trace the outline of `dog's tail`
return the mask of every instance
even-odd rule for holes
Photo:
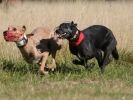
[[[116,47],[115,48],[112,52],[113,57],[117,60],[119,59],[119,55]]]

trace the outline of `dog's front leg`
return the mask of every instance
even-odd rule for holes
[[[87,62],[88,60],[88,56],[83,56],[79,54],[76,56],[80,59],[79,60],[75,60],[77,59],[73,60],[74,65],[75,64],[78,65],[82,65],[87,69],[92,69],[93,68],[95,64],[93,63],[88,64]]]
[[[93,63],[88,64],[87,61],[87,59],[85,58],[83,59],[78,59],[80,60],[75,59],[74,58],[73,63],[77,65],[82,65],[87,69],[92,69],[93,68],[95,64]]]
[[[76,65],[84,65],[84,60],[79,60],[75,59],[71,61],[73,62],[72,63]]]
[[[46,62],[48,58],[49,52],[44,52],[42,58],[42,60],[40,64],[41,64],[40,67],[39,71],[40,73],[45,75],[48,74],[48,71],[46,71]]]
[[[80,53],[77,53],[77,57],[78,59],[75,59],[72,61],[72,63],[77,65],[82,65],[85,66],[86,63],[85,58],[81,56]],[[79,59],[79,60],[78,60]]]
[[[84,67],[87,69],[91,70],[94,66],[95,65],[92,61],[92,63],[87,63],[87,59],[85,59],[83,61],[84,63]]]

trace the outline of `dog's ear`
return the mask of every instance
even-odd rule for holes
[[[22,27],[22,31],[25,32],[26,30],[26,26],[24,24]]]
[[[14,27],[10,26],[8,28],[9,31],[13,29],[12,28]]]
[[[72,20],[71,25],[74,25],[74,22]]]
[[[74,23],[72,20],[71,25],[73,26],[77,26],[77,23]]]

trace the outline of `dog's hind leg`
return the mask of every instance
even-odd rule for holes
[[[102,51],[101,50],[97,50],[96,53],[95,57],[96,57],[99,67],[101,68],[103,59],[102,55]]]
[[[119,55],[116,47],[115,48],[112,52],[112,56],[117,60],[119,59]]]
[[[48,71],[46,71],[47,67],[46,69],[46,62],[48,58],[49,54],[49,52],[44,52],[43,55],[40,67],[39,72],[40,73],[46,75],[44,74],[48,74]]]
[[[103,73],[106,65],[109,64],[110,60],[109,57],[111,53],[111,51],[106,50],[104,53],[104,57],[102,63],[100,67],[101,69],[102,74]]]
[[[101,69],[102,72],[104,72],[105,66],[110,63],[110,57],[109,57],[112,53],[116,46],[116,41],[111,41],[111,42],[106,48],[104,51],[104,55],[102,64]]]

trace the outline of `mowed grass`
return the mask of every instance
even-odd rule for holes
[[[33,99],[34,100],[43,100],[41,99],[48,100],[60,100],[64,99],[65,100],[82,100],[80,99],[89,100],[87,99],[96,100],[94,99],[103,100],[123,100],[121,99],[127,100],[132,100],[133,94],[133,71],[132,73],[133,68],[133,64],[124,62],[117,62],[117,63],[114,61],[106,67],[106,70],[104,74],[101,74],[99,69],[97,65],[96,64],[95,68],[90,71],[87,70],[82,67],[84,66],[76,66],[67,61],[63,63],[58,64],[58,66],[57,70],[53,73],[51,73],[47,76],[43,76],[37,75],[38,66],[36,65],[29,65],[25,62],[21,61],[16,62],[6,61],[6,60],[1,62],[0,79],[0,87],[1,89],[0,94],[0,98],[4,100],[4,99],[15,100],[25,100],[23,99],[29,100]]]
[[[10,25],[23,25],[23,24],[27,26],[27,33],[31,32],[35,28],[39,26],[49,26],[52,30],[59,24],[64,21],[71,20],[75,20],[78,24],[80,29],[93,24],[101,24],[111,28],[118,41],[118,47],[120,56],[120,60],[116,62],[114,60],[107,66],[104,74],[101,74],[100,70],[95,59],[90,60],[89,62],[94,62],[96,65],[91,71],[87,70],[82,66],[76,66],[70,61],[76,57],[71,55],[68,48],[67,42],[64,42],[64,45],[61,51],[58,51],[56,59],[58,64],[56,72],[52,72],[46,76],[41,76],[37,74],[38,70],[38,66],[35,64],[27,64],[23,59],[19,51],[14,43],[6,43],[3,38],[1,34],[0,37],[0,84],[0,100],[132,100],[133,96],[133,46],[132,31],[133,22],[132,15],[133,17],[132,9],[133,11],[132,2],[73,2],[57,2],[52,3],[42,2],[25,2],[23,3],[12,6],[5,10],[4,5],[0,4],[0,22],[1,20],[0,34]]]

